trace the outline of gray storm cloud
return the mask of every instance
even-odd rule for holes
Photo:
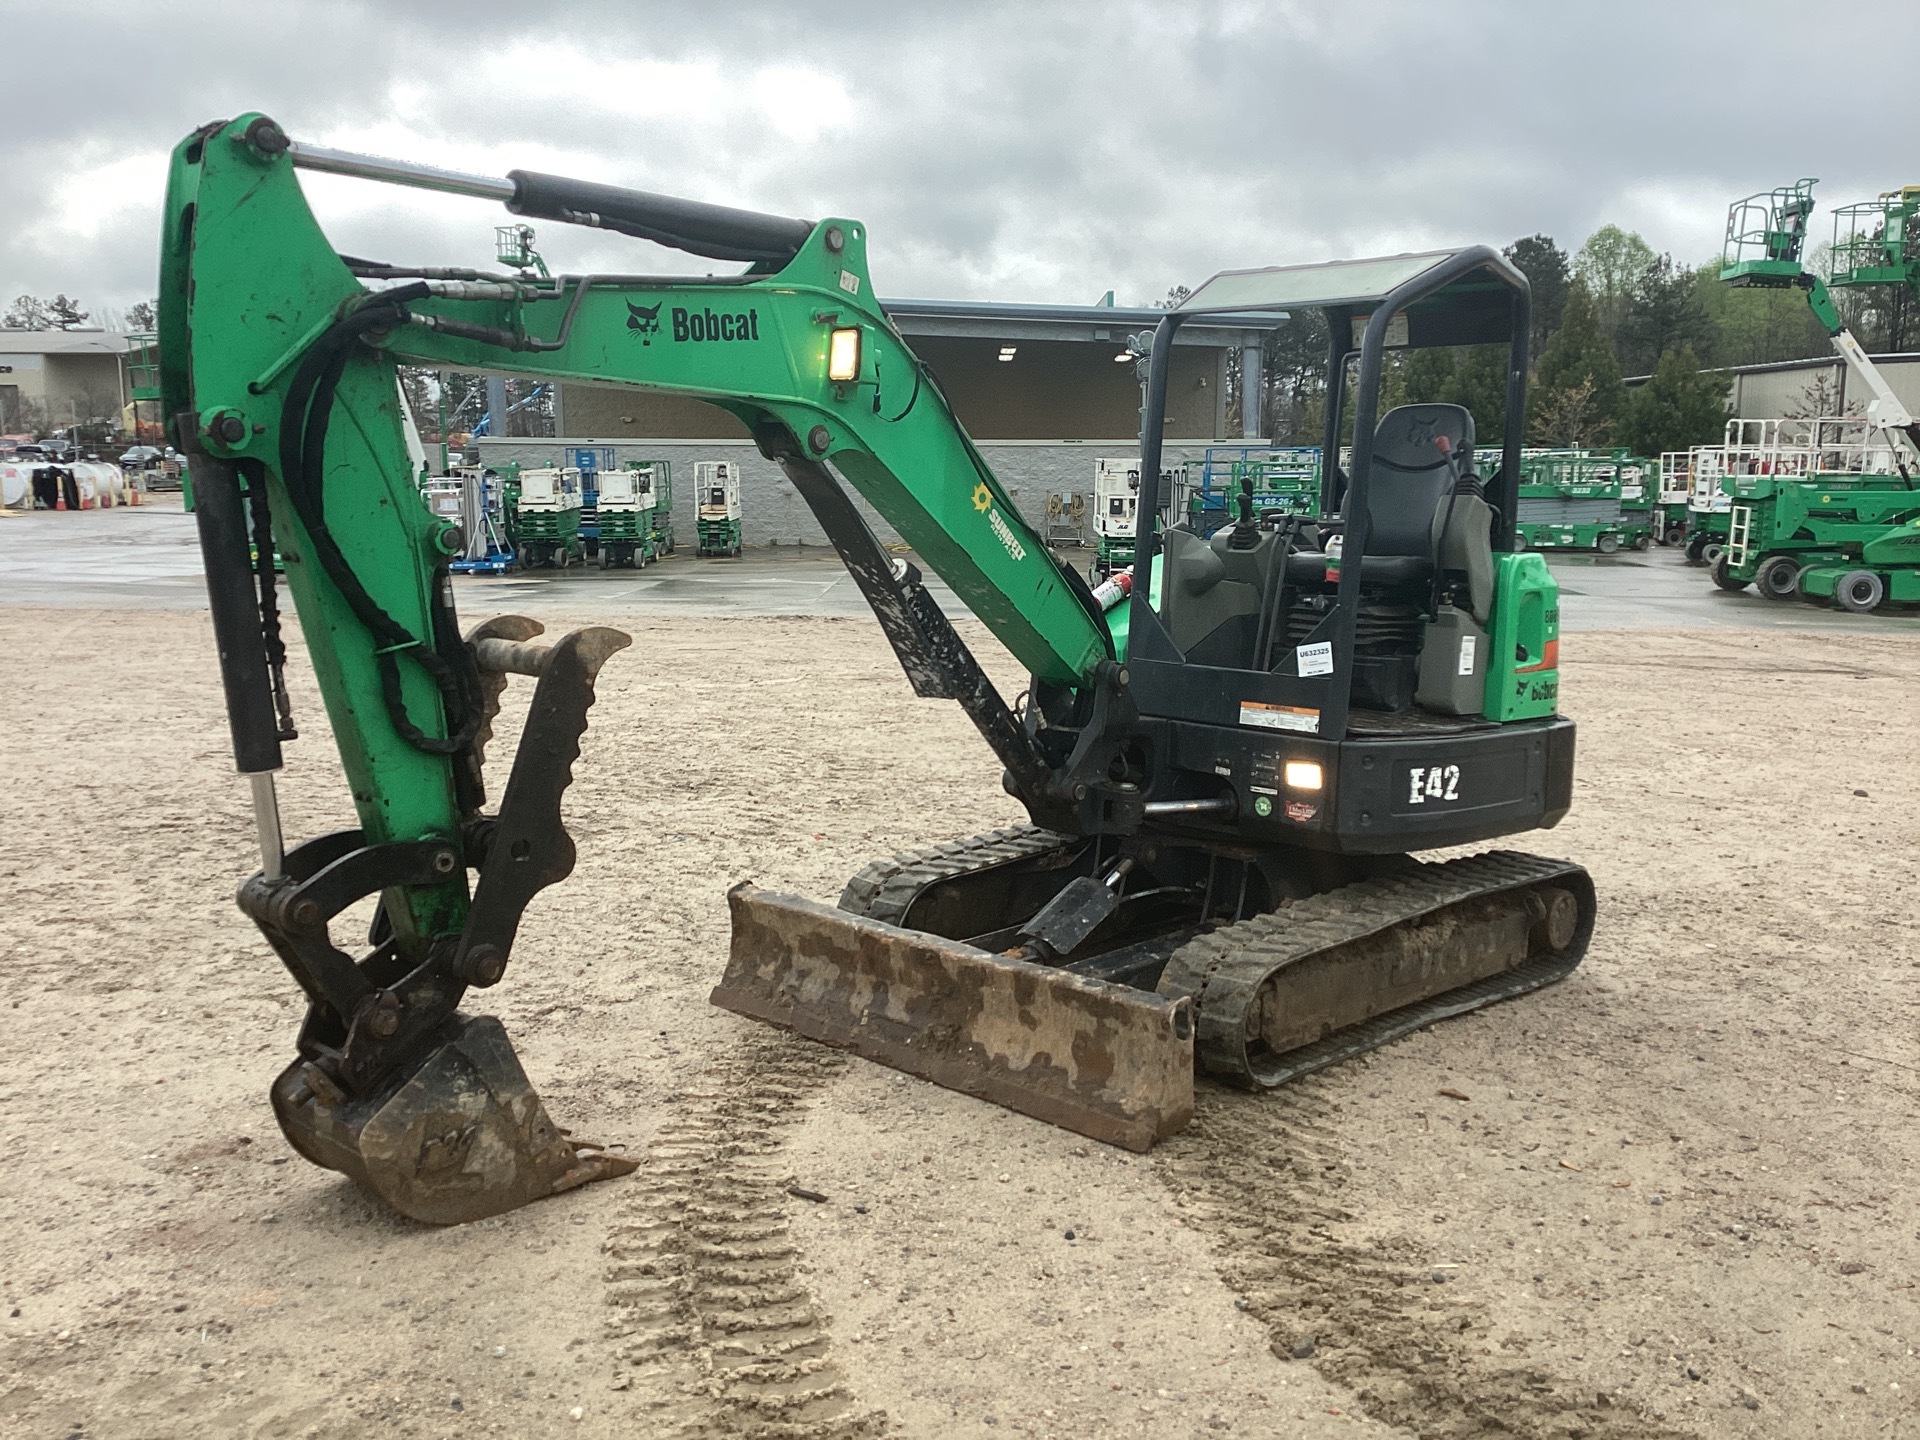
[[[167,150],[199,122],[259,108],[299,138],[497,174],[518,165],[811,218],[834,213],[867,221],[882,293],[963,298],[1145,302],[1222,268],[1550,233],[1567,246],[1611,220],[1692,262],[1716,252],[1727,201],[1771,184],[1817,174],[1828,206],[1917,179],[1902,168],[1920,100],[1892,84],[1835,124],[1861,69],[1856,36],[1891,54],[1913,53],[1920,6],[1851,5],[1843,33],[1816,8],[1758,3],[1427,3],[790,5],[184,4],[0,4],[10,59],[1,154],[9,222],[0,228],[0,296],[61,291],[118,308],[152,293]],[[484,260],[498,208],[322,179],[308,184],[317,211],[342,250],[404,260]],[[558,267],[687,269],[690,262],[640,243],[549,225],[540,244]]]

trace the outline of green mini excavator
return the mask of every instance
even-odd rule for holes
[[[533,620],[501,616],[461,633],[447,569],[463,538],[421,505],[406,459],[393,369],[398,363],[634,386],[708,400],[734,414],[801,492],[868,601],[917,694],[958,701],[1032,823],[873,863],[853,878],[836,906],[739,884],[718,1004],[1116,1144],[1143,1149],[1190,1118],[1196,1066],[1245,1087],[1267,1087],[1459,1012],[1551,983],[1579,963],[1593,926],[1593,886],[1579,866],[1499,850],[1426,864],[1411,855],[1555,825],[1571,804],[1575,727],[1557,714],[1558,593],[1541,560],[1514,545],[1529,301],[1525,278],[1490,248],[1222,273],[1165,316],[1152,342],[1134,568],[1092,592],[1022,517],[874,296],[861,223],[762,215],[530,172],[490,179],[309,146],[252,113],[197,130],[174,153],[165,216],[161,317],[166,412],[195,469],[198,521],[236,759],[252,786],[263,864],[238,897],[310,1000],[295,1057],[271,1087],[273,1109],[292,1145],[421,1220],[465,1221],[631,1167],[552,1123],[495,1019],[463,1012],[467,992],[502,980],[525,905],[575,863],[560,811],[600,667],[628,638],[593,628],[539,646]],[[1265,316],[1315,307],[1327,313],[1329,394],[1324,475],[1318,513],[1262,511],[1242,492],[1234,521],[1206,535],[1158,519],[1170,349],[1181,325],[1201,315]],[[515,215],[603,228],[745,267],[719,277],[529,274],[415,265],[336,253],[302,196],[301,168],[499,200]],[[275,540],[352,792],[359,826],[283,849],[273,786],[291,718],[269,537]],[[1447,404],[1377,410],[1386,347],[1492,343],[1509,347],[1507,426],[1483,479],[1470,414]],[[876,540],[849,493],[868,500],[1032,676],[1009,704],[907,562]],[[508,674],[537,680],[509,780],[490,812],[482,766]],[[341,949],[330,923],[368,896],[380,897],[367,946]]]

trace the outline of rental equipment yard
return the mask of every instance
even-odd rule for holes
[[[128,549],[126,570],[61,579],[59,547],[186,526],[153,510],[0,521],[9,785],[0,938],[9,983],[0,1028],[0,1433],[25,1437],[1115,1435],[1680,1437],[1905,1435],[1917,1429],[1919,961],[1901,905],[1920,843],[1914,622],[1828,614],[1715,591],[1669,551],[1559,570],[1567,590],[1562,709],[1582,726],[1572,814],[1528,844],[1588,866],[1600,898],[1592,949],[1570,978],[1258,1097],[1202,1082],[1193,1126],[1138,1156],[756,1025],[707,1004],[727,959],[727,887],[744,878],[828,901],[869,857],[1021,821],[985,745],[956,706],[916,700],[870,616],[704,614],[596,610],[629,576],[547,582],[502,602],[564,628],[615,620],[635,641],[604,668],[565,815],[584,863],[528,908],[524,963],[489,997],[555,1116],[641,1160],[637,1173],[461,1227],[415,1225],[287,1150],[265,1101],[300,1015],[300,995],[231,897],[253,862],[253,824],[233,768],[208,617],[174,604],[152,547]],[[353,823],[304,652],[289,633],[297,741],[280,792],[290,835]],[[1667,630],[1586,579],[1635,574],[1703,595]],[[1019,670],[980,625],[962,633],[1010,694]],[[459,590],[468,623],[493,613],[488,581]],[[685,556],[646,574],[697,573]]]

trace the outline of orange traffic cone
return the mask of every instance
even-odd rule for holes
[[[64,487],[57,480],[55,484],[56,494],[56,503],[54,507],[56,511],[63,511],[67,510]]]

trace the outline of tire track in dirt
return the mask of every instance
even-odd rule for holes
[[[675,1440],[859,1440],[887,1433],[886,1414],[860,1405],[831,1356],[826,1322],[802,1276],[800,1248],[790,1235],[788,1176],[780,1156],[787,1128],[802,1117],[807,1100],[844,1071],[844,1056],[782,1036],[753,1035],[705,1069],[696,1088],[678,1096],[678,1116],[662,1126],[633,1182],[634,1200],[609,1233],[606,1274],[618,1368],[652,1422],[646,1433]]]
[[[1305,1338],[1313,1339],[1312,1363],[1328,1378],[1349,1389],[1371,1417],[1431,1440],[1508,1436],[1537,1440],[1690,1440],[1691,1436],[1557,1376],[1482,1353],[1493,1324],[1481,1306],[1448,1295],[1411,1239],[1370,1235],[1343,1203],[1349,1175],[1338,1133],[1340,1112],[1324,1081],[1311,1077],[1257,1098],[1203,1085],[1193,1126],[1155,1152],[1161,1176],[1189,1208],[1195,1226],[1213,1238],[1219,1272],[1268,1330],[1274,1354],[1285,1357]]]

